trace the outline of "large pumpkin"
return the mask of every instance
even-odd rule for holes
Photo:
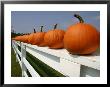
[[[45,43],[50,47],[48,48],[59,49],[64,47],[63,43],[63,39],[64,37],[65,31],[60,29],[56,29],[57,25],[57,23],[54,27],[54,29],[49,31],[45,34],[44,39]]]
[[[73,16],[79,19],[80,23],[72,24],[74,25],[69,26],[65,34],[64,39],[64,47],[72,54],[90,54],[96,51],[96,50],[99,46],[100,42],[100,35],[98,31],[97,31],[95,27],[90,24],[84,23],[83,18],[76,14]]]
[[[33,39],[33,44],[40,46],[46,46],[46,43],[44,41],[44,36],[46,32],[42,32],[43,26],[41,26],[41,31],[34,34]]]

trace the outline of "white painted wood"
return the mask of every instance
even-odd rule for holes
[[[65,73],[66,76],[77,77],[81,76],[80,75],[80,64],[75,63],[64,59],[62,58],[61,57],[60,62],[61,71]]]
[[[21,42],[17,41],[15,43],[19,46],[21,47]]]
[[[18,55],[16,51],[17,47],[15,45],[17,44],[12,44],[12,46],[16,56],[16,62],[18,62],[17,55]],[[15,49],[15,47],[16,47],[16,48]]]
[[[20,65],[21,68],[22,66],[21,61],[20,60],[18,56],[19,55],[16,56]]]
[[[28,61],[24,59],[23,62],[26,67],[29,71],[32,76],[35,77],[35,76],[40,77],[40,76],[29,63]],[[16,56],[19,62],[21,68],[22,68],[22,64],[18,56],[19,55]],[[27,73],[25,72],[27,71],[23,71],[23,76],[28,77]],[[13,47],[13,48],[16,53],[14,46]]]
[[[54,49],[50,49],[47,47],[39,47],[35,45],[32,45],[24,43],[26,46],[31,48],[36,49],[45,53],[55,56],[60,58],[64,58],[66,60],[77,63],[83,65],[94,68],[95,69],[101,70],[100,69],[100,58],[99,54],[97,54],[86,56],[72,55],[67,52],[67,50],[63,49],[56,50]]]
[[[100,77],[100,71],[96,69],[91,68],[86,66],[81,66],[81,70],[80,77]]]
[[[16,50],[20,57],[22,57],[22,53],[15,47]]]
[[[51,67],[58,71],[66,76],[74,76],[72,77],[86,76],[84,77],[91,76],[91,77],[94,76],[90,73],[96,74],[96,77],[99,76],[100,72],[100,57],[99,53],[95,53],[92,55],[85,56],[73,55],[69,54],[67,50],[63,49],[57,49],[59,50],[51,49],[47,48],[49,47],[39,47],[35,45],[31,45],[26,43],[22,43],[22,44],[18,41],[17,41],[13,42],[13,43],[18,45],[22,47],[20,48],[23,48],[22,45],[26,46],[26,49],[25,50],[29,52],[31,54],[37,58]],[[36,72],[25,58],[27,57],[24,57],[23,62],[25,66],[25,68],[27,68],[29,70],[30,74],[34,74],[31,76],[36,76],[36,74],[35,72]],[[17,50],[16,52],[19,54],[21,53]],[[40,75],[37,73],[38,74],[37,77],[38,76]],[[15,49],[17,49],[16,46]],[[84,66],[83,68],[81,67]]]
[[[61,69],[59,62],[57,62],[53,60],[52,61],[52,56],[48,54],[46,56],[45,53],[40,52],[36,50],[31,49],[30,47],[26,47],[26,51],[33,55],[34,56],[38,59],[40,60],[51,67],[60,72],[61,72],[61,71],[60,67]],[[58,59],[60,59],[59,57]],[[51,59],[50,60],[50,58],[51,58]],[[62,71],[62,73],[63,73],[63,72]]]
[[[21,57],[22,69],[22,76],[24,76],[24,71],[26,71],[26,68],[24,64],[24,60],[26,57],[26,47],[22,42],[21,45]]]
[[[14,46],[14,43],[12,43],[12,46],[14,50],[14,51],[16,55],[16,50]]]
[[[27,77],[29,76],[27,74],[25,70],[24,72],[24,76]]]
[[[26,54],[25,51],[26,53],[25,49],[23,46],[25,46],[21,43],[18,43],[14,42],[16,43],[13,42],[14,45],[13,45],[14,51],[16,49],[15,53],[16,52],[18,52],[19,55],[21,55],[20,57],[21,57],[21,61],[20,60],[17,54],[17,58],[22,69],[22,76],[26,76],[27,77],[29,75],[26,75],[26,67],[29,71],[30,73],[33,77],[37,76],[35,77],[40,77],[40,76],[29,63],[26,59],[25,61]],[[20,51],[15,47],[17,46],[14,46],[16,44],[23,47],[20,48],[24,48],[24,49],[21,49],[22,53],[22,54],[21,54]],[[24,55],[22,56],[22,55],[23,54]],[[24,57],[23,59],[22,57],[23,57]],[[23,69],[24,67],[24,71]],[[19,45],[20,44],[22,45]]]
[[[18,55],[16,56],[18,61],[20,65],[21,68],[21,62]],[[13,48],[16,55],[16,51],[13,44]]]
[[[40,77],[40,76],[29,63],[24,57],[24,64],[32,76],[33,77]]]
[[[50,54],[44,55],[46,54],[39,51],[31,49],[33,48],[27,47],[26,46],[26,51],[35,56],[35,57],[43,62],[53,68],[66,76],[76,76],[76,77],[80,76],[80,64],[77,64],[73,62],[71,62],[62,58],[56,57],[57,60],[59,59],[59,61],[56,61],[51,59],[53,58]],[[76,66],[77,69],[76,70],[74,69]],[[73,71],[72,69],[73,67]],[[55,56],[54,57],[55,59]]]
[[[17,55],[18,53],[21,58],[21,53],[18,49],[18,46],[17,48],[15,44],[17,43],[14,43],[13,46],[16,51]]]

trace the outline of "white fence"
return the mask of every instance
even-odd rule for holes
[[[28,68],[28,70],[32,77],[40,77],[40,76],[29,63],[26,59],[26,51],[33,55],[33,56],[37,58],[54,69],[58,71],[64,75],[66,76],[73,77],[99,77],[100,75],[100,57],[99,53],[95,53],[92,55],[85,56],[73,55],[69,54],[67,50],[63,49],[57,49],[59,50],[51,49],[47,48],[49,47],[38,47],[38,46],[25,43],[21,42],[21,43],[18,41],[14,41],[13,39],[12,44],[12,46],[16,55],[16,59],[19,63],[21,67],[22,71],[22,76],[26,76],[26,77],[28,76],[26,71]],[[18,49],[18,46],[22,47],[21,48],[21,53]],[[20,59],[19,57],[21,57],[21,61]],[[21,56],[18,56],[19,55]]]

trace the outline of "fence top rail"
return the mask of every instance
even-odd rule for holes
[[[38,50],[46,53],[52,55],[57,56],[55,57],[63,58],[72,62],[75,62],[80,64],[89,66],[96,69],[100,70],[100,56],[98,52],[97,54],[97,52],[91,55],[85,56],[75,55],[69,54],[69,52],[65,49],[50,49],[47,47],[38,47],[37,45],[33,45],[25,43],[22,44],[26,45],[26,47]]]

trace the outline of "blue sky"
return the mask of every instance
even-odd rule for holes
[[[98,11],[12,11],[11,14],[11,26],[13,26],[13,29],[18,33],[29,33],[33,32],[33,28],[35,27],[36,31],[40,31],[39,27],[40,29],[40,25],[41,27],[43,24],[44,28],[43,31],[47,31],[53,29],[54,26],[53,25],[57,23],[58,25],[58,27],[57,28],[65,30],[67,29],[67,27],[80,21],[77,20],[79,19],[77,19],[72,15],[77,14],[79,14],[84,19],[85,23],[89,23],[93,25],[93,26],[97,28],[98,31],[100,31],[100,12]]]

